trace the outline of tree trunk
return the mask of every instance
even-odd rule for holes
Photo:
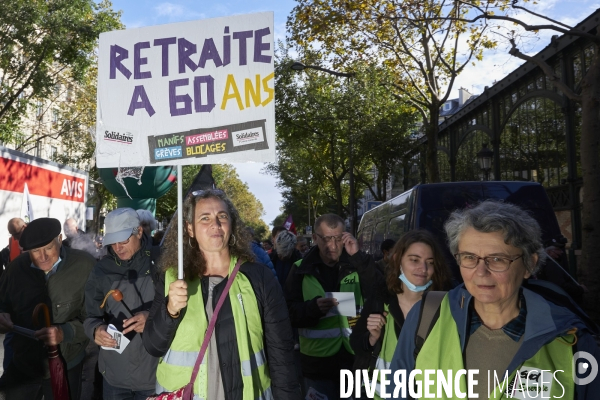
[[[341,181],[338,181],[335,177],[332,181],[333,185],[335,189],[336,199],[336,203],[337,215],[343,218],[346,214],[343,202],[343,196],[341,186]]]
[[[382,174],[381,183],[382,191],[382,195],[379,200],[384,202],[387,201],[387,174]]]
[[[439,171],[437,160],[438,134],[439,128],[438,122],[439,116],[439,107],[437,104],[433,104],[430,110],[429,120],[425,128],[426,130],[427,143],[426,158],[427,183],[435,183],[440,182]]]
[[[596,46],[595,59],[582,84],[582,119],[580,148],[583,183],[582,231],[582,253],[579,271],[580,282],[590,290],[585,296],[584,307],[594,321],[600,324],[600,267],[598,263],[600,259],[600,58],[599,50]]]

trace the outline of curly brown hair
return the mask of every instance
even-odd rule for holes
[[[211,189],[199,192],[195,192],[187,197],[183,204],[183,218],[185,226],[193,223],[196,204],[204,199],[215,198],[224,202],[226,206],[231,221],[232,233],[236,238],[233,244],[229,241],[229,249],[230,255],[246,261],[254,261],[255,257],[251,247],[251,238],[237,210],[229,198],[220,190]],[[204,257],[195,240],[189,236],[187,229],[183,229],[183,259],[184,279],[191,280],[204,274],[206,270],[206,262]],[[171,269],[177,270],[178,243],[177,240],[177,218],[174,219],[164,241],[164,251],[160,258],[160,267],[163,272]]]
[[[404,292],[402,281],[398,278],[400,274],[402,256],[413,243],[422,243],[428,245],[432,250],[434,262],[434,271],[432,277],[432,282],[431,290],[437,291],[444,290],[448,290],[451,286],[451,274],[446,262],[439,244],[433,235],[428,231],[420,229],[406,232],[396,243],[391,251],[390,261],[387,269],[386,282],[389,291],[397,294]]]

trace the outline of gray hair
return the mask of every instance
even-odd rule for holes
[[[149,227],[149,230],[152,231],[157,229],[157,224],[156,220],[154,216],[150,211],[143,209],[136,210],[140,221],[140,226],[145,226]]]
[[[495,200],[486,200],[474,207],[454,211],[444,225],[448,241],[448,245],[452,254],[457,254],[458,246],[462,233],[468,228],[472,228],[479,232],[486,233],[502,231],[505,243],[520,249],[523,253],[523,262],[526,268],[531,274],[535,274],[543,264],[547,256],[544,250],[541,237],[541,229],[537,221],[526,211],[515,205]],[[531,258],[536,253],[538,257],[537,263],[534,265]]]
[[[277,236],[275,242],[275,248],[278,255],[282,258],[287,258],[292,254],[295,249],[297,238],[296,240],[296,235],[289,231],[285,230],[280,232]]]

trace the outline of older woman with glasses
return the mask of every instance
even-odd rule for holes
[[[524,281],[537,271],[546,257],[541,240],[541,231],[537,222],[526,212],[514,205],[488,200],[474,207],[452,213],[445,225],[449,246],[459,265],[464,284],[448,292],[441,303],[439,314],[420,349],[415,349],[416,333],[420,318],[419,307],[414,307],[404,325],[391,365],[392,371],[405,370],[408,377],[412,370],[454,371],[451,377],[454,386],[448,391],[434,375],[426,379],[418,374],[416,386],[407,385],[406,391],[400,397],[420,398],[427,393],[435,393],[437,397],[447,399],[456,397],[457,391],[475,394],[484,399],[533,398],[596,399],[600,390],[600,379],[594,379],[586,385],[586,376],[579,380],[573,359],[575,352],[584,351],[600,360],[600,353],[585,324],[573,313],[546,300],[539,295],[521,286]],[[459,370],[478,370],[476,375],[457,375]]]
[[[177,279],[177,229],[171,229],[165,239],[165,251],[161,259],[162,273],[156,284],[156,294],[144,332],[143,343],[150,354],[161,358],[157,371],[157,392],[172,392],[186,385],[189,381],[209,323],[218,302],[238,261],[241,265],[222,306],[194,385],[194,398],[235,400],[240,399],[301,399],[294,365],[292,331],[282,291],[274,275],[265,265],[256,263],[250,245],[250,238],[236,209],[221,190],[196,191],[187,197],[183,205],[184,225],[184,280]]]

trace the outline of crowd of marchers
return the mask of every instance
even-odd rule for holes
[[[535,394],[519,381],[535,372],[543,380],[547,373],[556,384],[539,386],[543,396],[592,400],[600,393],[600,378],[583,376],[572,356],[585,352],[599,361],[600,353],[595,340],[596,327],[564,290],[538,278],[547,260],[538,223],[518,206],[489,200],[451,214],[443,227],[449,243],[438,243],[434,234],[424,230],[407,231],[397,242],[382,242],[383,259],[376,261],[362,249],[340,216],[326,213],[315,220],[311,243],[280,226],[273,229],[271,240],[259,243],[223,190],[213,189],[192,192],[183,203],[183,243],[178,242],[178,225],[173,221],[159,246],[152,240],[153,216],[147,212],[120,207],[106,215],[102,249],[94,245],[82,250],[73,244],[82,234],[75,221],[39,218],[27,223],[16,217],[9,222],[9,245],[1,252],[6,266],[0,279],[0,332],[4,334],[4,372],[0,379],[0,397],[9,400],[167,399],[189,394],[195,399],[225,400],[284,399],[340,399],[341,370],[393,371],[457,370],[480,370],[478,382],[467,382],[469,374],[457,378],[461,388],[471,386],[479,398],[501,399]],[[453,279],[441,246],[448,246],[460,269],[462,284]],[[420,398],[414,389],[399,392],[401,398]],[[178,265],[178,246],[183,244],[183,266]],[[382,385],[377,384],[371,397],[380,398]],[[421,375],[415,375],[420,384],[432,385]]]

